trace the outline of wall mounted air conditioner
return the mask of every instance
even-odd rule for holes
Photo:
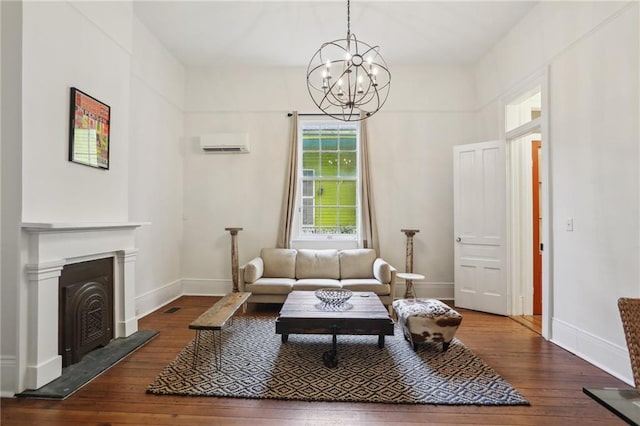
[[[249,153],[249,139],[247,133],[216,133],[214,134],[200,135],[200,146],[202,150],[208,153]]]

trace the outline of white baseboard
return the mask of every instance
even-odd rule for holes
[[[579,357],[630,385],[634,387],[633,375],[631,369],[629,354],[627,349],[594,335],[564,321],[554,318],[552,324],[553,336],[551,341],[555,344],[573,353]]]
[[[233,285],[231,280],[221,279],[202,279],[188,278],[182,280],[182,289],[183,295],[214,296],[223,296],[230,293],[232,290]]]
[[[183,295],[182,284],[181,280],[177,280],[161,287],[136,297],[135,306],[136,304],[136,314],[137,318],[142,318]]]
[[[133,334],[138,331],[138,316],[136,315],[135,317],[128,319],[124,321],[116,321],[115,326],[116,334],[115,332],[115,337],[127,337]]]
[[[37,365],[27,365],[25,376],[25,389],[38,389],[43,386],[60,377],[62,369],[62,355],[56,355]]]
[[[137,318],[141,318],[150,314],[182,296],[198,295],[199,296],[224,296],[232,291],[232,281],[223,279],[198,279],[190,278],[188,279],[177,280],[152,291],[143,294],[136,297],[136,314]]]
[[[17,375],[16,371],[17,367],[16,357],[12,356],[0,355],[0,397],[7,398],[14,397],[17,386]]]

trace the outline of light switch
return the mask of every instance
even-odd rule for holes
[[[566,223],[566,231],[572,232],[573,230],[573,218],[567,218]]]

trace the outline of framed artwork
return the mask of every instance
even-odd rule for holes
[[[69,161],[101,169],[109,170],[109,155],[110,141],[109,137],[110,125],[110,107],[89,95],[72,86],[70,100],[69,157]]]

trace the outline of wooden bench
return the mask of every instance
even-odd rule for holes
[[[222,354],[221,333],[224,326],[228,324],[240,306],[243,306],[251,295],[251,292],[235,292],[227,295],[217,302],[210,308],[189,325],[189,329],[196,330],[193,361],[195,367],[200,347],[200,336],[202,331],[212,331],[213,335],[212,340],[214,356],[217,368],[221,370],[222,364]]]

